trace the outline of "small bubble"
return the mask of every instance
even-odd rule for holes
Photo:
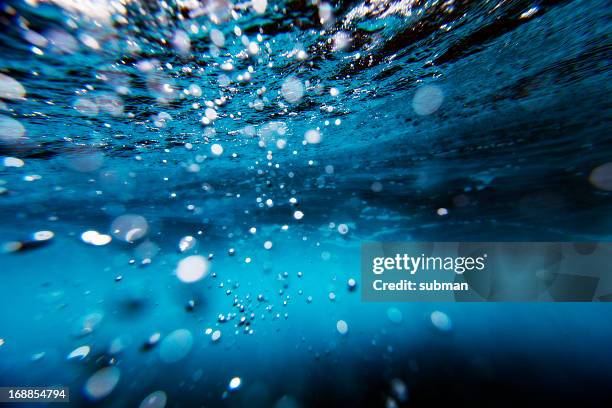
[[[83,360],[88,355],[90,351],[90,347],[86,345],[77,348],[71,352],[67,355],[66,359],[70,360],[73,359]]]
[[[438,330],[446,332],[452,330],[452,323],[448,315],[443,312],[439,311],[435,311],[431,313],[430,319],[432,323]]]
[[[346,335],[348,331],[348,324],[343,320],[339,320],[336,325],[337,331],[342,335]]]
[[[302,99],[304,93],[304,89],[303,85],[301,81],[295,77],[288,77],[283,83],[281,89],[282,94],[285,100],[290,103],[294,104],[298,102]]]
[[[230,381],[228,385],[229,392],[230,391],[234,391],[238,390],[241,386],[242,381],[240,377],[233,377]]]
[[[154,391],[146,397],[144,399],[139,406],[139,408],[165,408],[167,401],[167,394],[163,391]]]
[[[179,261],[176,271],[177,278],[185,283],[191,283],[196,282],[204,278],[209,274],[210,264],[208,260],[202,256],[198,255],[191,255]]]
[[[216,156],[220,156],[223,152],[223,147],[219,144],[215,144],[211,145],[211,152]]]
[[[105,367],[95,372],[86,382],[84,388],[84,392],[87,397],[94,401],[99,400],[109,395],[113,391],[120,379],[120,370],[116,367]]]
[[[193,342],[193,337],[190,331],[185,329],[179,329],[172,332],[164,338],[160,346],[159,351],[160,359],[167,363],[174,363],[184,358],[191,350]]]
[[[212,332],[211,339],[214,342],[218,342],[220,340],[221,336],[221,331],[219,330],[214,330],[216,331]]]
[[[444,95],[440,87],[433,85],[423,85],[417,89],[412,101],[412,106],[416,114],[423,116],[425,115],[429,115],[437,111],[444,99]]]

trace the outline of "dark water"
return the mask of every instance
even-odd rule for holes
[[[177,406],[234,407],[396,407],[451,400],[456,404],[544,404],[560,400],[596,405],[609,400],[612,324],[605,304],[362,304],[359,292],[359,244],[364,241],[609,241],[612,235],[612,141],[610,134],[610,3],[606,1],[386,1],[317,3],[306,1],[231,3],[220,1],[31,1],[2,3],[0,41],[0,280],[0,386],[68,385],[73,405],[128,406]],[[83,357],[65,357],[78,347]],[[349,289],[350,278],[357,279],[357,290]],[[158,332],[159,341],[146,344]]]

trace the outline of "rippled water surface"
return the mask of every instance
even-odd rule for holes
[[[610,4],[606,1],[463,1],[375,0],[363,2],[277,1],[31,0],[1,3],[0,38],[0,385],[62,385],[70,387],[73,405],[128,406],[394,407],[445,399],[440,388],[455,396],[458,403],[498,403],[508,386],[516,391],[504,401],[578,399],[582,390],[599,403],[606,399],[612,361],[607,351],[612,332],[608,308],[601,304],[368,304],[359,299],[359,246],[362,241],[609,241],[612,236],[612,140],[610,133]]]

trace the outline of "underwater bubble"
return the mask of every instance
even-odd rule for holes
[[[417,89],[412,101],[412,106],[416,114],[423,116],[431,114],[438,110],[442,103],[444,98],[444,95],[440,87],[433,85],[423,85]]]
[[[391,380],[391,388],[393,395],[394,393],[395,398],[401,402],[405,402],[407,400],[408,396],[408,389],[406,385],[402,380],[398,378],[395,378]]]
[[[351,278],[349,278],[347,282],[347,283],[349,290],[350,291],[351,291],[355,290],[357,283],[355,279]]]
[[[222,154],[223,152],[223,147],[219,144],[212,144],[211,147],[211,152],[216,156],[218,156]]]
[[[300,405],[293,397],[285,395],[283,396],[277,400],[273,407],[274,408],[300,408]]]
[[[153,258],[159,253],[160,247],[155,243],[151,241],[147,240],[138,245],[134,250],[134,255],[136,259],[142,263],[150,263]]]
[[[439,311],[435,311],[431,313],[430,319],[432,323],[438,330],[443,331],[448,331],[452,329],[452,323],[448,315],[443,312]]]
[[[119,116],[123,114],[124,110],[124,104],[122,99],[118,96],[111,93],[106,92],[100,94],[95,98],[95,102],[98,107],[101,111],[105,112],[113,116]]]
[[[185,283],[192,283],[200,280],[208,275],[210,264],[208,260],[202,256],[198,255],[191,255],[179,261],[176,272],[178,279]]]
[[[315,129],[311,129],[311,130],[306,131],[304,137],[305,141],[310,144],[317,144],[321,142],[321,135],[319,131]]]
[[[440,216],[444,216],[448,215],[448,210],[445,208],[440,208],[437,210],[437,214]]]
[[[101,234],[94,230],[90,230],[82,233],[81,238],[83,242],[96,246],[102,246],[110,243],[112,239],[110,235]]]
[[[21,123],[14,119],[10,117],[4,115],[0,115],[0,141],[9,143],[18,141],[25,133],[25,128]]]
[[[303,212],[298,210],[296,211],[295,211],[293,215],[296,220],[301,220],[304,216]]]
[[[349,227],[345,224],[339,224],[337,228],[338,232],[342,235],[346,235],[349,231]]]
[[[9,76],[4,74],[0,73],[0,98],[14,100],[23,99],[26,93],[25,89],[20,82]]]
[[[160,359],[167,363],[171,363],[176,362],[184,358],[191,350],[193,342],[193,337],[190,331],[186,329],[179,329],[172,332],[162,340],[159,350]]]
[[[66,359],[71,360],[69,359],[74,359],[78,358],[79,360],[83,360],[88,355],[90,351],[90,347],[86,345],[77,348],[67,355]]]
[[[396,324],[400,324],[403,320],[403,316],[402,312],[398,309],[394,307],[391,307],[387,309],[387,316],[390,321]]]
[[[58,29],[51,29],[44,34],[49,43],[51,44],[53,52],[61,54],[71,54],[75,52],[79,47],[77,40],[69,33],[64,30]]]
[[[65,163],[67,167],[75,171],[82,172],[92,172],[98,170],[102,166],[104,158],[102,152],[88,149],[79,149],[66,154],[64,157]]]
[[[339,90],[337,88],[333,87],[331,88],[330,89],[330,95],[333,97],[335,97],[339,95]]]
[[[593,169],[590,175],[589,179],[592,185],[602,190],[608,191],[612,191],[612,161],[611,163],[607,163]]]
[[[116,218],[111,225],[111,232],[116,238],[126,242],[131,243],[145,236],[148,231],[148,224],[145,218],[139,215],[131,214],[125,214]]]
[[[344,31],[338,31],[333,35],[332,40],[333,44],[331,49],[335,52],[342,51],[348,48],[352,40],[350,34]],[[333,93],[332,96],[336,96]]]
[[[212,121],[216,120],[218,118],[218,114],[216,110],[212,108],[208,108],[205,110],[205,114],[206,118]]]
[[[86,315],[81,318],[76,324],[74,330],[74,334],[80,337],[92,333],[99,325],[103,319],[103,313],[94,312]]]
[[[257,42],[253,41],[249,43],[248,48],[248,53],[252,56],[257,55],[259,52],[259,45]]]
[[[240,377],[233,377],[230,381],[228,385],[228,390],[230,391],[234,391],[238,390],[241,386],[242,381]]]
[[[75,110],[84,115],[89,116],[94,116],[98,115],[99,111],[98,105],[92,100],[88,98],[78,98],[75,102],[73,106]]]
[[[220,330],[214,330],[216,331],[212,332],[211,339],[213,342],[216,342],[220,340],[222,334]]]
[[[274,244],[270,241],[266,241],[264,244],[264,248],[267,249],[271,249],[273,245]]]
[[[282,85],[281,90],[283,96],[286,101],[293,104],[299,102],[302,98],[304,93],[304,89],[303,85],[301,81],[295,77],[289,77],[284,81]]]
[[[36,241],[46,241],[51,239],[54,237],[54,233],[52,231],[48,231],[44,230],[46,231],[38,231],[33,234],[33,239]]]
[[[87,397],[94,401],[99,400],[109,395],[113,391],[120,379],[120,370],[116,367],[106,367],[99,370],[90,377],[85,384],[84,388],[84,392]]]
[[[372,182],[371,189],[372,191],[377,193],[382,191],[383,189],[383,184],[377,181],[373,183]]]
[[[159,341],[161,338],[161,333],[157,332],[153,334],[148,338],[146,344],[145,342],[146,347],[150,348],[155,346]]]
[[[189,52],[191,45],[190,37],[185,31],[181,30],[177,30],[174,34],[172,41],[172,45],[177,52],[181,54],[186,54]]]
[[[347,334],[348,330],[348,324],[343,320],[338,320],[336,326],[338,332],[343,335]]]
[[[225,36],[223,32],[217,29],[212,29],[210,32],[210,38],[213,43],[218,47],[220,48],[224,46],[225,44]]]
[[[193,248],[194,248],[197,243],[197,239],[192,236],[186,236],[182,238],[181,239],[179,243],[179,250],[180,252],[184,252],[188,251]]]
[[[251,0],[251,5],[253,9],[256,13],[261,14],[265,13],[268,4],[268,0]]]
[[[165,408],[167,401],[167,396],[165,392],[160,390],[161,391],[155,391],[150,394],[146,397],[144,399],[139,406],[139,408]]]
[[[5,167],[12,167],[19,168],[23,166],[25,164],[24,161],[18,158],[12,157],[5,157],[2,162]]]
[[[326,2],[321,2],[318,6],[318,10],[319,20],[322,25],[328,27],[336,20],[333,13],[333,6]]]

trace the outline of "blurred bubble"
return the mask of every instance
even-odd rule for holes
[[[102,246],[110,243],[112,239],[110,235],[101,234],[94,230],[90,230],[82,233],[81,238],[83,242],[96,246]]]
[[[10,117],[4,115],[0,115],[0,139],[1,141],[10,143],[18,141],[25,133],[25,129],[21,123],[14,119]]]
[[[77,348],[71,352],[67,355],[66,359],[70,360],[73,359],[83,360],[88,355],[90,351],[90,347],[86,345]]]
[[[84,389],[85,395],[94,401],[99,400],[109,395],[113,391],[120,379],[120,370],[116,367],[106,367],[99,370],[90,377],[85,384]]]
[[[89,116],[95,116],[99,114],[99,109],[96,103],[92,100],[88,98],[78,98],[73,105],[75,110],[84,115]]]
[[[211,21],[216,24],[229,20],[231,16],[233,5],[229,1],[225,0],[203,0],[202,2],[204,6],[205,11]]]
[[[251,3],[252,8],[253,8],[256,13],[261,14],[265,13],[267,7],[268,1],[266,0],[252,0]]]
[[[124,107],[123,100],[118,96],[111,93],[100,93],[95,99],[96,106],[102,111],[110,114],[113,116],[118,116],[124,113]]]
[[[45,231],[38,231],[33,234],[33,239],[36,241],[47,241],[53,238],[55,234],[51,231],[43,230]]]
[[[590,175],[589,179],[592,185],[599,189],[607,191],[612,191],[612,161],[611,163],[607,163],[593,169]]]
[[[301,81],[295,77],[289,77],[284,81],[282,85],[281,90],[283,96],[286,101],[293,104],[299,102],[302,98],[304,93],[304,89],[303,85]]]
[[[321,142],[321,135],[319,131],[315,129],[312,129],[305,132],[304,138],[308,144],[317,144]]]
[[[223,152],[223,147],[219,144],[212,144],[211,146],[211,150],[212,154],[216,156],[220,156]]]
[[[184,236],[179,242],[179,251],[182,252],[186,252],[195,247],[197,243],[197,240],[192,236]]]
[[[167,363],[174,363],[184,358],[191,350],[193,342],[193,337],[190,331],[186,329],[179,329],[170,333],[162,340],[159,351],[160,359]]]
[[[218,47],[222,48],[225,44],[225,36],[223,32],[217,29],[212,29],[210,32],[210,38],[213,43],[214,44]]]
[[[241,387],[242,381],[240,377],[233,377],[230,381],[228,385],[228,390],[231,391],[235,391],[239,389]]]
[[[13,100],[17,100],[25,98],[26,93],[25,89],[20,82],[9,76],[4,74],[0,73],[0,98]]]
[[[424,115],[429,115],[437,111],[443,102],[444,96],[441,88],[435,85],[423,85],[417,89],[412,101],[412,106],[416,114],[423,116]]]
[[[179,261],[176,272],[178,279],[185,283],[192,283],[201,280],[207,276],[210,268],[210,264],[208,260],[202,256],[198,255],[191,255]]]
[[[150,263],[153,258],[158,254],[160,250],[159,246],[155,243],[147,240],[138,245],[134,250],[134,255],[137,260],[142,263]]]
[[[189,53],[191,45],[190,37],[185,31],[181,30],[177,30],[174,34],[172,41],[173,46],[176,51],[181,54],[185,54]]]
[[[319,3],[318,10],[319,20],[322,25],[327,27],[333,24],[335,20],[333,12],[333,8],[330,4],[326,2],[321,2],[323,3]]]
[[[449,317],[444,312],[438,311],[433,311],[430,318],[432,323],[438,330],[443,331],[449,331],[452,327],[452,323]]]
[[[94,312],[86,315],[82,317],[78,320],[74,326],[73,333],[78,337],[84,336],[93,332],[99,325],[103,319],[103,314],[98,312]]]
[[[395,378],[391,380],[391,388],[393,395],[394,393],[395,398],[401,402],[405,402],[407,400],[408,396],[408,389],[406,385],[402,380],[398,378]]]
[[[387,316],[389,320],[393,323],[398,324],[402,322],[403,320],[403,316],[402,312],[398,309],[394,307],[391,307],[387,309]]]
[[[139,215],[129,214],[118,216],[111,224],[111,232],[114,237],[123,241],[131,243],[145,236],[148,231],[148,224],[145,218]]]
[[[66,154],[64,158],[67,167],[78,172],[92,172],[97,170],[103,165],[104,155],[100,151],[84,148],[86,149],[78,149]]]
[[[167,401],[167,394],[163,391],[154,391],[146,397],[144,399],[139,406],[139,408],[165,408]]]
[[[60,29],[51,29],[44,34],[51,46],[51,50],[56,53],[61,54],[71,54],[75,52],[78,48],[78,42],[72,35],[65,31]]]
[[[350,34],[346,32],[342,31],[338,31],[333,35],[332,40],[333,44],[331,49],[335,52],[342,51],[346,50],[349,46],[352,40]],[[332,92],[332,96],[336,96],[338,94],[334,95]]]
[[[2,161],[3,165],[6,167],[12,167],[19,168],[23,166],[25,164],[24,161],[18,158],[12,157],[5,157]]]
[[[338,333],[341,333],[339,334],[344,335],[348,333],[348,324],[343,320],[338,320],[336,326]]]

